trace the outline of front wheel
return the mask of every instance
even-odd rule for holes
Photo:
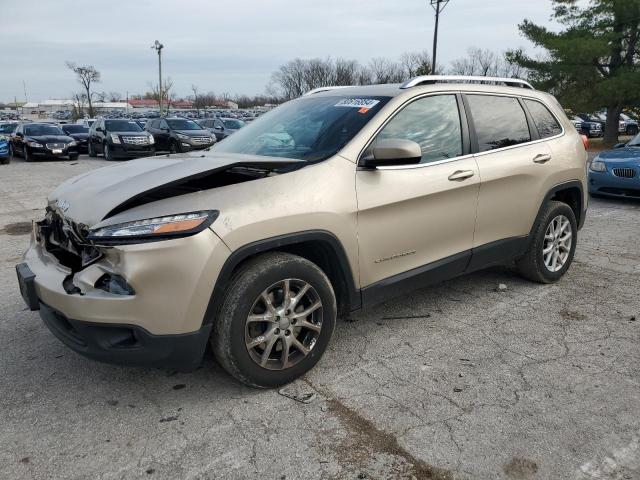
[[[114,159],[112,154],[111,149],[109,146],[109,144],[105,143],[103,148],[105,160],[110,161]]]
[[[517,263],[521,275],[530,280],[541,283],[552,283],[557,281],[566,273],[572,262],[575,251],[577,239],[577,224],[573,210],[567,204],[557,201],[548,201],[536,222],[532,232],[529,248],[525,254]]]
[[[329,344],[336,323],[336,299],[330,281],[320,268],[304,258],[286,253],[275,252],[265,254],[247,262],[234,275],[226,291],[218,317],[215,321],[211,341],[215,356],[224,369],[241,382],[254,387],[270,388],[287,384],[310,370],[319,360]]]
[[[96,157],[97,157],[97,152],[96,154],[95,148],[92,142],[90,141],[89,140],[88,149],[88,156],[93,158]]]
[[[29,148],[25,147],[24,146],[23,154],[24,160],[27,162],[31,162],[33,161],[33,157],[31,152],[30,152]]]

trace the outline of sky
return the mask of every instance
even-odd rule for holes
[[[201,92],[255,95],[264,92],[273,72],[281,65],[294,58],[347,58],[366,63],[373,57],[397,58],[404,52],[431,49],[435,16],[428,0],[110,0],[102,2],[82,0],[0,0],[3,21],[0,30],[0,44],[9,56],[0,68],[0,101],[25,101],[25,86],[27,101],[40,101],[51,98],[68,98],[80,88],[65,62],[94,65],[101,73],[102,79],[96,90],[134,94],[148,91],[150,82],[157,83],[157,54],[150,48],[156,38],[163,43],[163,76],[172,78],[177,96],[191,95],[191,85],[197,85]],[[532,48],[526,39],[520,35],[517,26],[525,17],[542,24],[550,24],[551,2],[547,0],[450,0],[441,17],[438,56],[439,64],[463,57],[470,46],[499,51],[519,47]]]

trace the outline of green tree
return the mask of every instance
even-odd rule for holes
[[[561,31],[556,32],[527,20],[519,25],[520,32],[537,46],[546,50],[546,55],[536,59],[519,50],[508,52],[510,60],[529,70],[531,80],[539,87],[556,95],[564,105],[573,109],[587,111],[607,107],[604,143],[613,144],[618,140],[618,119],[623,107],[640,104],[640,0],[591,0],[585,7],[580,0],[552,0],[553,12],[552,17],[564,27]]]

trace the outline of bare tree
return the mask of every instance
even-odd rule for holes
[[[85,106],[87,99],[86,93],[82,92],[77,92],[72,95],[74,102],[72,109],[72,117],[75,119],[84,118],[84,114]]]
[[[94,117],[94,112],[92,104],[92,84],[100,82],[101,78],[100,72],[98,71],[92,65],[78,66],[72,62],[66,62],[66,66],[76,74],[77,81],[82,85],[85,91],[87,99],[89,116]]]
[[[402,82],[402,81],[407,79],[407,75],[403,70],[401,65],[386,58],[380,57],[372,59],[369,63],[369,68],[372,74],[373,79],[373,83],[379,84],[396,83]]]
[[[159,88],[158,84],[150,83],[149,84],[151,91],[144,94],[145,98],[153,99],[159,102],[160,98],[160,95],[162,95],[162,101],[163,105],[167,105],[167,110],[170,106],[170,100],[176,100],[172,96],[173,80],[169,77],[163,80],[162,88]],[[162,112],[159,113],[162,115]]]
[[[496,53],[489,50],[473,47],[468,49],[467,57],[460,58],[451,62],[450,74],[460,75],[485,76],[515,77],[519,78],[526,77],[527,72],[521,67],[509,60],[504,52],[500,53]]]
[[[400,58],[400,64],[404,70],[405,73],[408,78],[424,75],[428,75],[432,74],[431,67],[432,69],[432,62],[430,54],[426,51],[420,52],[408,52],[403,54]]]
[[[198,116],[199,116],[200,108],[201,106],[199,94],[199,88],[194,84],[192,84],[191,89],[193,93],[193,100],[194,106],[198,112]]]

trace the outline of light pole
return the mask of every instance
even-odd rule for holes
[[[162,89],[163,91],[162,80],[162,50],[165,46],[156,39],[154,44],[151,48],[156,50],[158,55],[158,61],[159,83],[159,89],[158,87],[159,95],[159,104],[160,116],[162,116],[162,98],[163,94]]]
[[[436,65],[437,49],[438,33],[439,19],[440,15],[449,2],[449,0],[430,0],[430,4],[435,11],[435,24],[433,44],[432,65],[432,74],[436,74]]]

